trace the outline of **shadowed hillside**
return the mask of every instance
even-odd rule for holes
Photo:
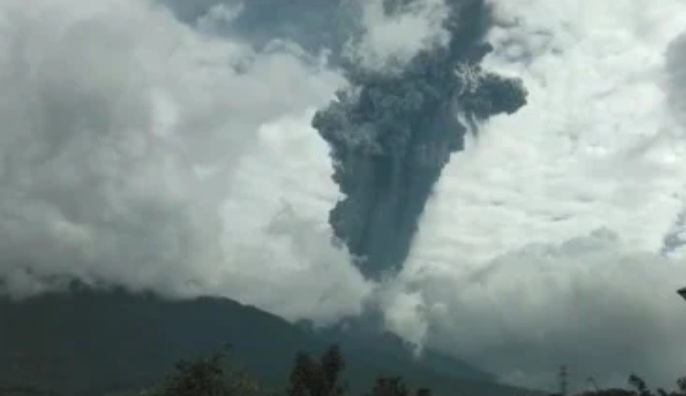
[[[487,375],[469,366],[438,355],[423,361],[415,361],[400,343],[393,348],[394,340],[370,342],[342,331],[315,334],[255,308],[244,306],[228,299],[202,298],[190,301],[169,301],[147,294],[133,295],[120,290],[95,291],[80,287],[70,293],[52,293],[20,301],[0,298],[0,338],[3,346],[0,350],[0,388],[27,386],[43,389],[51,389],[66,395],[94,395],[141,388],[162,378],[179,359],[206,355],[226,344],[231,344],[231,358],[270,385],[281,388],[284,384],[297,351],[316,352],[322,350],[331,342],[339,342],[349,362],[346,375],[352,390],[368,389],[378,375],[396,375],[404,377],[411,386],[431,386],[436,395],[447,394],[448,388],[464,395],[513,395],[516,389],[486,381]]]

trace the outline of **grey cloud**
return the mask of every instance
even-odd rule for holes
[[[570,370],[570,385],[574,391],[586,390],[586,379],[593,376],[601,386],[617,386],[625,383],[630,372],[639,373],[655,386],[669,386],[682,374],[684,350],[682,339],[686,328],[686,306],[675,292],[682,282],[684,262],[673,262],[651,253],[630,252],[619,237],[604,229],[585,237],[574,238],[559,244],[540,244],[506,254],[471,269],[449,268],[416,268],[401,275],[401,287],[393,292],[403,296],[399,300],[389,299],[386,308],[389,326],[398,330],[410,329],[409,339],[423,326],[422,340],[428,345],[453,353],[499,375],[504,381],[555,390],[556,369],[565,364]],[[407,311],[407,296],[412,296],[418,309],[414,317],[400,321],[392,316]]]
[[[681,123],[686,126],[686,72],[684,66],[686,63],[686,34],[682,34],[674,39],[670,44],[665,54],[666,58],[665,66],[666,76],[666,80],[664,86],[667,93],[668,104]]]
[[[313,1],[233,0],[204,0],[196,1],[174,0],[158,0],[169,7],[180,20],[190,25],[195,26],[214,11],[222,7],[234,10],[240,10],[240,17],[232,20],[228,23],[219,23],[213,32],[221,36],[238,37],[261,49],[273,40],[286,40],[295,42],[310,53],[317,53],[323,50],[331,51],[333,58],[338,57],[340,50],[355,29],[357,9],[350,0]]]
[[[665,72],[666,78],[662,86],[666,92],[668,106],[682,129],[682,132],[686,130],[686,34],[681,34],[670,43],[666,51],[665,58]],[[682,250],[686,243],[686,209],[681,211],[668,233],[664,236],[662,253],[668,255]]]

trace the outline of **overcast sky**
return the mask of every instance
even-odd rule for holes
[[[375,298],[385,311],[388,327],[410,341],[455,354],[514,383],[552,388],[558,365],[568,364],[572,387],[584,387],[590,375],[602,383],[623,384],[631,371],[641,374],[656,384],[669,384],[686,370],[686,306],[674,292],[686,283],[686,65],[686,4],[680,0],[492,0],[496,19],[489,38],[496,50],[484,62],[486,69],[521,78],[529,92],[528,105],[512,116],[498,116],[485,124],[463,152],[453,156],[428,205],[409,261],[399,276],[377,284],[363,279],[344,249],[332,245],[327,215],[339,197],[326,145],[309,125],[312,117],[346,82],[332,60],[345,55],[381,72],[412,58],[421,48],[446,42],[440,24],[445,11],[441,0],[421,0],[399,16],[387,17],[380,8],[381,0],[353,1],[306,7],[308,1],[281,3],[280,19],[264,14],[268,1],[6,0],[0,2],[0,233],[0,271],[5,289],[20,296],[48,288],[45,278],[67,276],[152,289],[173,296],[222,295],[263,308],[291,320],[307,318],[325,324],[360,312],[365,299]]]

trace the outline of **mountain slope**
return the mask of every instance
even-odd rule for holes
[[[515,389],[487,382],[479,377],[480,372],[457,366],[452,373],[447,360],[442,371],[434,365],[414,360],[408,355],[388,347],[376,349],[342,332],[315,334],[255,308],[244,306],[228,299],[206,298],[184,301],[168,301],[152,295],[133,295],[120,290],[98,291],[81,288],[69,293],[52,293],[19,301],[0,297],[0,387],[27,386],[50,389],[69,395],[79,394],[96,395],[119,389],[139,389],[157,381],[170,371],[176,360],[211,353],[227,343],[232,344],[232,359],[271,385],[281,387],[287,378],[295,353],[300,350],[320,354],[330,342],[340,343],[347,362],[346,377],[355,391],[367,389],[377,374],[402,375],[412,384],[432,387],[438,395],[452,390],[465,395],[512,395]]]

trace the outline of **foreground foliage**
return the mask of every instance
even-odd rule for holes
[[[182,361],[177,364],[174,371],[160,387],[142,392],[141,396],[267,396],[267,392],[260,383],[244,371],[231,370],[227,369],[225,359],[228,354],[228,347],[207,358],[202,358],[192,361]]]
[[[677,389],[669,392],[661,388],[659,388],[655,391],[650,390],[646,383],[642,378],[635,374],[630,374],[628,381],[629,389],[621,388],[598,389],[598,390],[583,393],[579,396],[686,396],[686,376],[676,381]]]
[[[228,368],[225,359],[228,354],[228,348],[207,358],[179,362],[174,371],[159,387],[143,391],[140,396],[273,396],[281,393],[264,387],[260,382],[243,371],[238,371]],[[318,359],[302,352],[297,354],[289,378],[289,383],[284,393],[288,396],[343,396],[348,394],[348,388],[341,376],[346,365],[339,346],[332,346]],[[364,396],[408,396],[412,394],[401,377],[378,377],[372,391]],[[416,396],[431,396],[431,391],[425,387],[416,391]]]
[[[318,359],[304,352],[297,353],[289,378],[289,384],[283,392],[269,390],[245,372],[228,369],[224,361],[227,356],[228,348],[205,359],[178,363],[175,370],[159,388],[142,393],[141,396],[273,396],[283,394],[287,396],[343,396],[352,394],[343,380],[342,375],[346,365],[339,346],[331,346]],[[584,392],[575,396],[686,396],[686,376],[678,380],[676,390],[669,391],[659,388],[655,391],[650,390],[645,381],[633,373],[628,380],[629,388],[613,388]],[[377,377],[372,389],[363,396],[431,396],[431,390],[427,388],[420,388],[413,393],[401,377],[382,377]],[[558,394],[550,396],[568,396]]]

